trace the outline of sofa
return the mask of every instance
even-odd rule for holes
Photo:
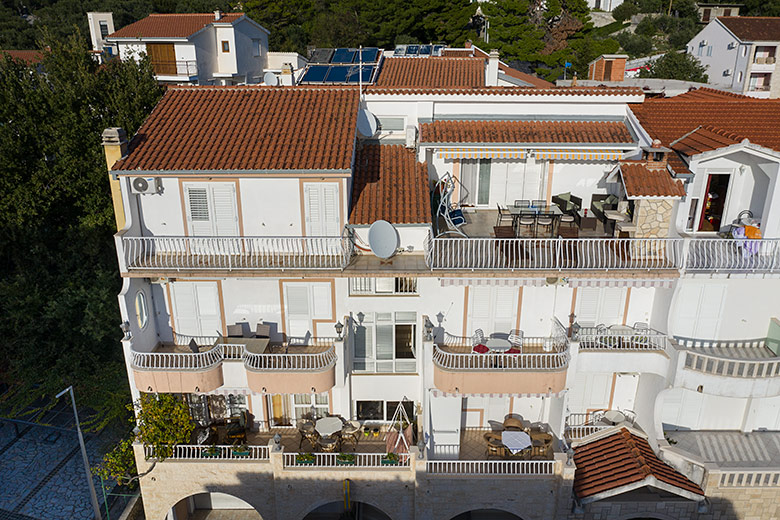
[[[602,223],[606,223],[607,220],[604,214],[604,211],[609,210],[617,210],[619,199],[616,195],[598,194],[593,194],[592,196],[591,211],[595,217],[597,217]]]
[[[551,200],[553,204],[557,204],[563,213],[574,216],[582,207],[582,199],[569,192],[553,196]]]

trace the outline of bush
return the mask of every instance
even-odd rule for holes
[[[640,21],[635,30],[635,34],[640,35],[647,36],[651,36],[655,34],[658,30],[657,19],[652,16],[646,16]]]
[[[684,53],[672,52],[666,54],[651,64],[649,70],[640,70],[640,77],[645,78],[659,78],[708,83],[708,77],[706,70],[695,57]]]
[[[629,33],[621,33],[616,36],[617,40],[626,53],[632,57],[645,56],[651,54],[653,50],[653,45],[652,41],[649,37],[641,35],[637,35]]]
[[[613,18],[618,22],[622,22],[630,19],[634,15],[639,13],[639,9],[637,5],[633,3],[629,2],[625,2],[613,9],[612,14]]]

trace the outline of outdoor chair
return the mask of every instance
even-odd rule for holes
[[[314,421],[304,420],[299,420],[297,423],[297,428],[300,434],[299,449],[300,449],[304,440],[306,440],[310,444],[313,450],[317,445],[318,435],[315,429]]]
[[[510,214],[508,210],[502,208],[500,204],[497,204],[498,214],[496,224],[496,226],[500,226],[503,221],[508,221],[511,223],[513,219],[512,215]]]
[[[256,327],[255,337],[260,338],[270,338],[270,325],[262,323],[258,323]]]
[[[476,329],[473,336],[472,337],[472,345],[473,347],[479,345],[484,345],[486,341],[484,333],[482,329]]]
[[[563,224],[567,224],[569,228],[574,228],[575,226],[575,217],[569,214],[565,214],[560,217],[560,223]]]
[[[326,436],[318,438],[317,444],[323,452],[330,453],[337,451],[339,445],[339,441],[338,437],[334,436]]]
[[[188,346],[192,353],[199,353],[199,347],[196,340],[194,338],[192,339],[191,339]]]
[[[525,214],[527,215],[521,215],[518,220],[518,237],[520,234],[520,228],[522,227],[529,228],[533,228],[536,223],[536,219],[535,215],[531,215]]]
[[[513,417],[507,417],[503,423],[505,430],[526,431],[527,429],[521,420],[517,418]]]
[[[513,348],[521,349],[523,344],[523,340],[524,334],[522,330],[516,329],[511,329],[509,334],[508,339]]]
[[[538,208],[543,208],[547,206],[547,204],[546,200],[538,200],[538,199],[532,201],[532,206]]]
[[[647,323],[643,322],[635,322],[633,326],[634,331],[645,331],[649,330],[649,327]]]
[[[502,443],[500,439],[492,439],[487,442],[487,457],[494,456],[501,458],[505,458],[507,453],[505,447]]]
[[[361,427],[357,421],[348,421],[342,429],[341,434],[342,442],[346,441],[352,444],[354,450],[357,446],[358,440]]]
[[[227,428],[226,435],[226,439],[232,443],[237,442],[246,443],[247,411],[242,411],[239,415],[237,421],[230,423]]]
[[[227,337],[243,337],[244,335],[243,328],[243,324],[237,323],[238,324],[228,325],[227,328]]]

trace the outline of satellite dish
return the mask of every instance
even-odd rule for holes
[[[264,81],[265,84],[269,86],[277,86],[278,84],[278,77],[274,73],[269,71],[265,73],[263,77]]]
[[[368,240],[370,248],[376,256],[383,259],[387,259],[393,256],[396,252],[399,246],[400,240],[397,232],[393,225],[384,220],[379,220],[371,224],[368,233]]]
[[[361,109],[358,114],[357,121],[357,130],[361,137],[366,138],[371,138],[377,133],[377,121],[374,115],[367,110]]]

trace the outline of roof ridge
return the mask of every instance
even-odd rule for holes
[[[202,13],[151,13],[147,16],[151,17],[152,16],[177,16],[175,17],[182,16],[214,16],[214,12],[206,12]],[[246,14],[242,11],[240,12],[222,12],[221,15],[231,15]]]

